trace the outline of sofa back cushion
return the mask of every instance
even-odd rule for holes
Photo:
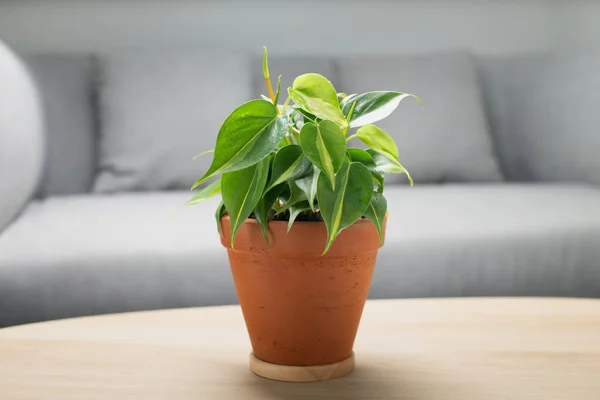
[[[598,154],[600,147],[600,55],[569,54],[535,55],[497,59],[482,59],[481,64],[487,104],[500,158],[508,179],[526,181],[576,181],[600,184],[600,158]]]
[[[422,99],[424,105],[420,106],[414,99],[405,99],[391,116],[376,124],[390,134],[398,145],[401,163],[410,171],[416,183],[425,183],[461,181],[472,182],[490,182],[503,180],[496,160],[482,102],[476,67],[472,57],[466,53],[457,52],[444,54],[415,56],[366,56],[339,60],[340,79],[342,86],[335,89],[349,93],[360,93],[376,90],[394,90],[416,94]],[[407,182],[406,178],[400,175],[390,175],[386,182]]]
[[[203,151],[213,149],[220,126],[233,109],[250,99],[251,85],[248,55],[214,54],[205,51],[196,53],[166,53],[144,52],[116,53],[98,56],[99,81],[100,147],[100,170],[94,188],[95,192],[178,189],[188,188],[209,168],[212,157],[209,153],[193,161],[194,156]]]
[[[46,140],[47,144],[44,173],[38,192],[39,197],[46,197],[54,195],[68,195],[88,192],[93,182],[96,164],[96,143],[92,102],[92,89],[93,64],[91,55],[29,54],[24,56],[24,60],[32,73],[42,97],[45,121]]]

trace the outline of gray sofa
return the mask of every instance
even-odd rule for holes
[[[298,73],[319,72],[329,77],[339,91],[352,92],[381,89],[398,90],[419,94],[425,106],[406,100],[382,126],[397,139],[401,160],[414,176],[416,184],[411,189],[400,176],[389,178],[385,193],[390,207],[385,247],[380,250],[371,291],[372,298],[451,296],[600,296],[600,56],[585,54],[544,54],[490,59],[459,52],[418,56],[322,57],[270,57],[271,75],[282,74],[285,88]],[[261,80],[260,57],[250,54],[220,54],[192,51],[155,54],[143,52],[86,55],[32,54],[22,55],[41,93],[45,110],[45,162],[33,195],[13,220],[0,227],[0,327],[42,320],[123,311],[237,303],[225,251],[220,245],[213,217],[218,198],[191,208],[180,207],[192,196],[187,188],[210,162],[210,155],[191,161],[196,153],[212,148],[219,125],[234,106],[265,92]],[[0,193],[0,202],[15,197],[8,193]],[[26,167],[16,162],[15,173]]]

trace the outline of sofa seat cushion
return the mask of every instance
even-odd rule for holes
[[[12,324],[74,316],[149,309],[205,305],[234,304],[236,300],[225,251],[221,246],[214,219],[214,215],[219,199],[211,199],[201,206],[176,210],[190,198],[190,191],[183,192],[61,197],[31,204],[22,217],[6,232],[0,236],[0,325]]]
[[[23,216],[0,237],[0,326],[73,316],[147,309],[236,303],[236,297],[225,250],[221,247],[213,217],[219,200],[214,198],[201,205],[171,213],[191,196],[187,192],[178,192],[54,198],[31,204]],[[389,205],[389,219],[385,245],[380,251],[371,290],[371,297],[407,297],[485,295],[561,295],[600,296],[600,190],[591,187],[560,185],[505,185],[391,187],[385,190]]]
[[[404,100],[390,116],[376,124],[390,134],[397,143],[402,164],[409,170],[417,183],[452,182],[495,182],[503,179],[495,156],[491,135],[488,129],[475,63],[469,54],[461,52],[411,56],[368,56],[339,58],[339,73],[342,86],[336,89],[349,93],[361,93],[377,90],[392,90],[416,94],[423,100],[423,107],[411,98]],[[389,182],[408,182],[403,175],[392,175],[385,179]]]
[[[390,222],[388,226],[385,245],[380,251],[371,290],[373,297],[504,296],[600,296],[600,189],[592,186],[537,184],[502,184],[498,185],[407,187],[390,187],[386,189]]]

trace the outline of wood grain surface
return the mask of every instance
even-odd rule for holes
[[[283,383],[257,377],[248,370],[249,342],[240,310],[236,306],[185,309],[91,317],[35,324],[0,330],[0,400],[41,399],[125,399],[129,400],[230,399],[268,400],[281,399],[424,399],[451,400],[512,399],[569,400],[600,399],[600,301],[580,299],[494,299],[474,298],[470,299],[387,300],[367,302],[355,346],[356,370],[348,376],[326,382],[310,383]]]

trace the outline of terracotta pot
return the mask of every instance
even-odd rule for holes
[[[341,232],[328,252],[322,256],[326,241],[326,228],[323,222],[295,222],[290,232],[286,235],[287,221],[269,221],[269,234],[271,246],[266,245],[259,224],[253,219],[248,219],[239,230],[235,242],[235,250],[230,247],[230,220],[226,215],[222,220],[223,235],[221,239],[223,245],[227,248],[234,282],[251,341],[254,356],[269,363],[292,366],[313,366],[335,363],[348,359],[351,355],[363,308],[367,297],[378,250],[380,245],[376,229],[369,220],[362,219]]]

